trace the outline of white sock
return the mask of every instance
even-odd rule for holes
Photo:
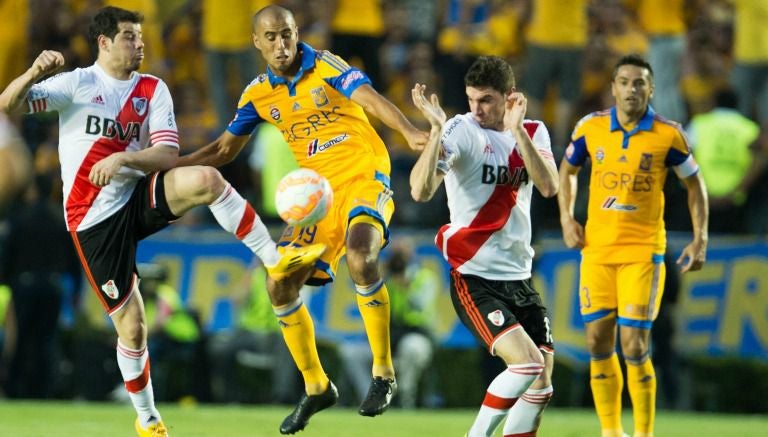
[[[271,266],[277,264],[280,258],[276,245],[265,226],[252,206],[228,183],[221,195],[209,207],[217,221],[223,229],[233,234],[258,256],[265,265]]]
[[[545,366],[535,363],[510,365],[493,380],[489,386],[479,412],[468,434],[469,437],[491,437],[499,424],[518,399],[541,373]]]
[[[142,427],[146,428],[151,423],[155,423],[160,421],[161,417],[155,405],[153,391],[151,382],[149,360],[149,355],[146,347],[139,350],[130,349],[123,345],[118,338],[117,347],[117,362],[131,400],[140,420]]]
[[[503,435],[512,437],[519,436],[535,436],[538,429],[542,414],[553,394],[553,389],[551,385],[542,389],[528,389],[515,404],[509,412],[503,430]]]

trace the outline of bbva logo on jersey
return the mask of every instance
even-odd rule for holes
[[[482,174],[482,184],[503,185],[508,184],[516,188],[529,180],[527,172],[524,167],[515,167],[510,174],[508,166],[496,166],[484,164]]]
[[[87,118],[85,133],[92,135],[100,135],[106,138],[112,139],[116,138],[122,142],[133,140],[139,141],[140,129],[140,123],[134,121],[128,122],[125,126],[115,120],[107,118],[103,118],[90,114]]]

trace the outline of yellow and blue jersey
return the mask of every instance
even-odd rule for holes
[[[654,256],[664,255],[666,240],[663,216],[664,210],[663,189],[669,166],[673,168],[681,179],[695,174],[698,170],[685,135],[680,125],[655,114],[650,107],[634,128],[627,130],[618,122],[615,106],[609,110],[593,113],[585,117],[577,124],[564,158],[573,166],[582,166],[589,157],[591,161],[591,173],[589,189],[588,216],[585,231],[585,245],[582,254],[584,260],[600,264],[619,264],[651,261]]]
[[[370,123],[362,107],[350,99],[351,94],[360,86],[372,83],[364,73],[328,51],[319,51],[304,43],[298,43],[298,55],[301,60],[301,66],[293,80],[275,75],[268,67],[266,73],[260,75],[248,85],[242,94],[235,117],[227,129],[236,136],[249,135],[262,120],[273,124],[281,131],[300,167],[313,169],[327,178],[335,191],[362,174],[369,174],[372,179],[376,174],[387,180],[390,172],[390,162],[387,148]]]

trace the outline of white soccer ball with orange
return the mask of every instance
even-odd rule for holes
[[[276,208],[279,215],[288,225],[304,227],[315,224],[324,218],[333,204],[333,191],[327,179],[313,170],[305,168],[300,168],[290,172],[281,179],[278,185],[275,197]]]

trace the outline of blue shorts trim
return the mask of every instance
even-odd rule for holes
[[[612,309],[607,309],[605,310],[600,310],[596,312],[588,314],[582,314],[582,319],[584,323],[588,323],[613,315],[616,311]]]
[[[644,329],[651,329],[653,321],[649,320],[637,320],[621,317],[618,318],[618,323],[620,326],[624,326],[637,328]]]

